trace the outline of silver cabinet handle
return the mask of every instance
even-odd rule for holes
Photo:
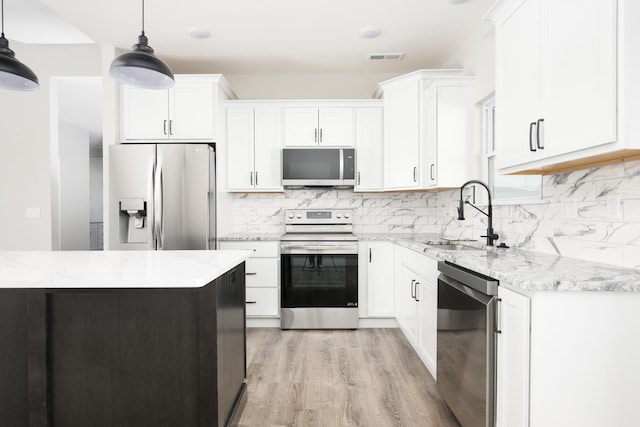
[[[431,164],[430,169],[430,177],[433,182],[435,180],[434,173],[435,164]]]
[[[543,149],[545,148],[543,144],[541,144],[540,131],[540,130],[542,126],[542,122],[544,122],[544,120],[545,119],[541,118],[537,120],[536,129],[536,144],[538,149]]]
[[[172,122],[174,121],[170,120],[169,121],[169,135],[173,135],[172,126]]]
[[[253,171],[251,171],[250,174],[250,185],[254,186],[253,185]]]
[[[257,272],[245,272],[245,275],[248,276],[252,276],[257,275]]]
[[[417,182],[417,167],[414,167],[413,170],[413,178],[414,182]]]
[[[415,288],[415,298],[416,302],[419,302],[420,300],[418,296],[418,289],[419,289],[418,287],[420,283],[416,281]]]
[[[360,185],[361,181],[360,171],[358,171],[357,181],[357,185]]]
[[[258,302],[256,301],[246,301],[246,304],[255,304]]]
[[[537,151],[534,145],[533,144],[533,139],[532,135],[534,126],[536,126],[536,122],[532,122],[530,123],[529,134],[529,145],[530,151],[535,152]]]
[[[416,282],[416,280],[414,279],[412,279],[411,284],[411,296],[414,300],[416,297],[416,295],[414,291],[414,286]]]
[[[167,135],[167,120],[164,120],[163,123],[163,134],[166,135]]]
[[[314,131],[314,142],[318,143],[318,128],[315,128]]]
[[[322,134],[322,128],[320,128],[319,133],[319,142],[322,142],[323,139]]]
[[[258,171],[256,171],[255,174],[255,185],[258,186]]]

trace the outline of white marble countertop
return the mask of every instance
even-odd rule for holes
[[[284,234],[285,233],[233,233],[218,237],[218,241],[280,241]]]
[[[485,248],[482,242],[472,241],[450,241],[437,235],[385,234],[362,234],[358,236],[361,241],[389,241],[440,260],[445,260],[499,280],[501,284],[512,288],[533,291],[623,291],[640,292],[640,272],[633,269],[623,268],[605,264],[511,248],[503,249],[495,247]],[[427,243],[452,243],[478,247],[480,250],[442,250]]]
[[[189,251],[60,251],[0,252],[0,289],[19,288],[193,288],[202,287],[250,257],[252,251],[236,250],[222,250],[216,251],[193,250]]]
[[[437,234],[404,234],[400,233],[378,234],[357,233],[359,241],[389,241],[440,260],[446,260],[499,280],[501,284],[512,288],[533,291],[623,291],[640,292],[640,271],[610,265],[513,248],[503,249],[493,247],[486,249],[483,242],[473,241],[450,240]],[[223,237],[221,240],[279,240],[283,234],[266,234],[238,233]],[[452,243],[478,247],[480,250],[445,250],[428,245],[430,243]]]

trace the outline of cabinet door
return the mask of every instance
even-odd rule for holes
[[[284,146],[317,146],[319,140],[318,117],[318,108],[284,108]]]
[[[267,191],[282,191],[281,174],[282,176],[281,155],[282,144],[281,125],[281,108],[256,108],[254,116],[254,148],[255,152],[254,159],[254,184],[256,189]]]
[[[255,288],[260,287],[268,287],[277,288],[279,285],[279,268],[280,258],[251,258],[246,261],[246,286]]]
[[[318,137],[319,145],[324,146],[338,146],[353,147],[355,142],[354,137],[354,112],[353,108],[320,108],[318,112],[318,119],[319,133]]]
[[[544,129],[547,140],[542,155],[546,157],[559,154],[570,153],[578,150],[616,141],[616,71],[617,0],[607,0],[588,2],[547,0],[544,4],[547,9],[543,14],[547,19],[542,33],[549,38],[545,41],[547,66],[546,84],[548,91],[545,108]]]
[[[496,423],[497,427],[522,426],[529,426],[529,418],[530,328],[530,301],[528,297],[509,290],[503,287],[499,287],[499,322],[498,327],[501,333],[497,334],[497,406]]]
[[[278,298],[279,292],[279,288],[246,288],[246,314],[248,317],[255,316],[261,317],[262,316],[277,316],[279,313],[279,302]]]
[[[407,283],[410,282],[410,273],[407,268],[403,266],[401,256],[401,250],[394,250],[394,314],[399,324],[403,331],[406,331],[407,303],[414,300],[410,296],[410,290]]]
[[[537,159],[539,154],[536,144],[537,120],[542,118],[541,99],[542,94],[541,77],[541,36],[540,32],[541,0],[524,0],[520,6],[503,21],[496,24],[496,106],[497,148],[498,152],[496,160],[499,168],[519,165]],[[545,129],[545,123],[541,130]]]
[[[394,249],[392,244],[370,243],[368,249],[369,258],[367,274],[368,280],[368,317],[393,317],[394,313],[394,270],[393,266],[394,254]]]
[[[252,108],[227,108],[227,188],[230,190],[249,190],[254,188],[254,160],[253,153],[254,129],[253,125],[254,121],[254,113]]]
[[[427,160],[426,165],[427,169],[424,174],[426,187],[435,187],[438,183],[437,177],[438,157],[437,159],[438,151],[438,89],[435,87],[431,87],[426,90],[425,114],[426,118],[426,148]],[[465,126],[465,123],[457,123],[456,126]],[[462,154],[460,157],[464,157]]]
[[[169,137],[172,139],[195,140],[214,140],[214,88],[212,83],[204,81],[190,80],[182,80],[176,77],[176,85],[170,90],[169,115]]]
[[[356,111],[356,159],[357,169],[355,191],[381,191],[383,188],[383,167],[382,108],[358,108]]]
[[[418,280],[416,299],[418,303],[418,349],[425,364],[436,380],[436,366],[437,356],[436,349],[437,341],[436,337],[437,327],[437,284],[425,278],[420,276]]]
[[[120,136],[122,140],[150,140],[167,139],[169,122],[168,114],[169,90],[155,90],[135,88],[127,86],[121,85],[121,134]]]
[[[384,93],[385,120],[384,124],[385,158],[385,175],[384,180],[386,189],[407,189],[418,188],[419,184],[420,134],[420,87],[419,82],[411,82],[403,86],[390,89]]]

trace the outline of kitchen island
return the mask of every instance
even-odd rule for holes
[[[244,399],[246,369],[244,261],[250,257],[250,251],[105,251],[101,252],[0,252],[0,419],[3,425],[30,426],[211,426],[228,424],[241,412]]]

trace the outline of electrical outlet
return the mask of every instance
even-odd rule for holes
[[[39,218],[40,216],[40,208],[26,208],[25,211],[25,217],[28,218]]]
[[[577,218],[577,201],[570,199],[566,199],[561,201],[561,217],[567,219],[572,219]]]
[[[621,216],[620,204],[620,200],[619,195],[608,195],[606,202],[606,217],[612,219],[619,219]]]

